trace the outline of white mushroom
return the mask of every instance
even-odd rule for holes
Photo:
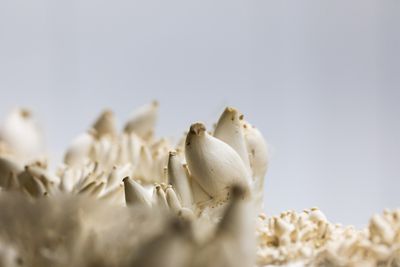
[[[65,152],[64,162],[67,164],[72,165],[81,164],[85,162],[85,159],[87,159],[92,148],[93,144],[96,141],[93,135],[94,134],[89,131],[82,134],[81,134],[73,140],[71,144],[68,148],[66,154]]]
[[[249,161],[249,154],[247,150],[241,120],[243,120],[243,116],[236,109],[231,107],[227,107],[220,117],[218,122],[214,131],[214,137],[215,137],[223,141],[232,147],[236,151],[243,161],[246,167],[250,170]]]
[[[161,185],[158,185],[158,184],[154,187],[153,194],[153,205],[161,211],[167,211],[169,208],[167,201],[165,192]]]
[[[250,164],[253,173],[253,177],[257,180],[264,179],[268,168],[268,147],[264,138],[258,129],[248,123],[244,122],[243,124],[245,141],[246,141],[247,150],[249,154]]]
[[[126,203],[128,205],[140,204],[148,208],[152,207],[151,200],[147,194],[146,190],[139,184],[135,181],[127,177],[123,179],[125,191],[125,195]]]
[[[193,178],[207,194],[214,198],[223,200],[227,198],[230,189],[235,183],[244,187],[248,195],[249,191],[250,176],[241,158],[233,148],[224,142],[207,134],[205,126],[201,123],[196,123],[191,126],[186,139],[185,154],[188,167]]]
[[[268,155],[268,147],[266,142],[262,135],[258,129],[243,121],[244,136],[249,158],[250,166],[252,171],[253,183],[252,187],[253,191],[253,197],[256,203],[260,209],[263,205],[264,185],[265,176],[267,172],[269,156]]]
[[[110,110],[106,109],[100,115],[94,123],[92,127],[95,130],[98,137],[109,136],[114,137],[116,134],[116,125],[114,113]]]
[[[169,207],[174,213],[178,214],[182,207],[176,194],[172,187],[167,187],[166,192],[166,199]]]
[[[125,125],[124,132],[129,133],[135,132],[139,136],[144,139],[148,139],[153,135],[158,111],[158,103],[159,102],[155,101],[150,104],[141,107],[135,111],[133,113],[128,121]]]
[[[168,182],[173,186],[177,193],[180,199],[183,206],[189,208],[191,208],[193,202],[192,195],[189,182],[189,179],[186,174],[183,166],[179,157],[175,151],[171,151],[169,154],[168,167]]]
[[[26,109],[15,109],[7,116],[0,128],[0,140],[14,156],[22,162],[26,163],[43,157],[45,153],[44,139],[42,131],[32,113]]]
[[[17,175],[24,170],[21,164],[15,160],[14,160],[9,157],[4,156],[0,156],[0,187],[2,187],[6,186],[6,184],[9,178],[12,174]]]

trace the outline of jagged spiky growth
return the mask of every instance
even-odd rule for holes
[[[122,131],[118,131],[113,112],[109,110],[104,111],[88,130],[74,139],[65,154],[64,161],[54,171],[47,167],[41,132],[31,112],[23,109],[12,112],[0,130],[0,266],[73,266],[204,267],[246,267],[301,262],[313,266],[372,266],[379,264],[399,265],[400,227],[400,213],[396,211],[373,217],[368,229],[361,231],[329,223],[318,209],[307,210],[302,213],[287,212],[276,217],[256,216],[262,207],[264,178],[268,167],[268,152],[266,143],[260,132],[243,119],[243,115],[234,108],[226,108],[220,117],[213,133],[207,132],[204,123],[193,123],[184,138],[175,145],[165,138],[156,138],[154,134],[158,103],[154,102],[137,110],[125,124]]]

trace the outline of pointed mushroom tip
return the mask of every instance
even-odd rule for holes
[[[177,151],[175,150],[171,150],[170,152],[169,150],[169,155],[170,157],[175,156],[177,155]]]
[[[102,111],[101,115],[104,116],[113,116],[114,114],[112,110],[113,109],[107,108],[106,108]]]
[[[27,108],[20,108],[19,111],[20,116],[23,118],[27,119],[31,117],[32,116],[32,112]]]
[[[129,176],[127,176],[122,179],[122,180],[124,183],[129,181]]]
[[[199,122],[192,124],[190,127],[189,133],[197,135],[199,135],[205,132],[206,130],[206,128],[204,124],[200,122]]]
[[[233,107],[228,106],[228,107],[225,108],[225,111],[231,113],[237,112],[237,109]]]
[[[241,114],[239,110],[233,107],[226,107],[220,118],[220,121],[223,118],[230,118],[233,122],[237,117],[239,120],[243,120],[244,116]],[[217,126],[218,128],[218,123]]]
[[[107,119],[112,118],[113,118],[114,114],[112,110],[108,108],[104,109],[103,109],[97,117],[92,127],[95,131],[97,126],[97,125]]]

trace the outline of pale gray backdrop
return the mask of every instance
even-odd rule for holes
[[[400,169],[399,155],[400,147],[400,77],[400,1],[371,0],[333,1],[203,0],[199,1],[155,0],[146,1],[124,0],[107,1],[103,0],[0,0],[0,117],[16,105],[28,106],[35,110],[45,126],[49,150],[57,160],[69,141],[89,125],[104,106],[114,109],[121,123],[136,106],[157,99],[162,103],[158,134],[177,136],[197,119],[212,124],[226,105],[236,106],[264,133],[272,148],[271,167],[266,179],[266,210],[269,215],[285,210],[320,206],[332,221],[364,225],[371,213],[380,211],[385,207],[400,207]]]

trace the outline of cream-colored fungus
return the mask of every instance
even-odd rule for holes
[[[238,110],[230,107],[225,109],[212,132],[208,132],[206,126],[199,122],[192,124],[183,138],[176,144],[165,138],[157,138],[154,131],[159,103],[154,102],[135,111],[119,132],[112,110],[105,110],[86,131],[75,138],[66,151],[64,161],[53,170],[47,164],[42,133],[32,113],[24,109],[17,109],[10,114],[0,128],[0,266],[70,266],[209,267],[298,266],[400,266],[400,210],[384,211],[382,215],[373,215],[367,228],[361,230],[329,222],[320,210],[313,208],[302,212],[288,211],[276,216],[268,216],[262,213],[264,179],[268,166],[268,147],[260,131],[246,121]]]

